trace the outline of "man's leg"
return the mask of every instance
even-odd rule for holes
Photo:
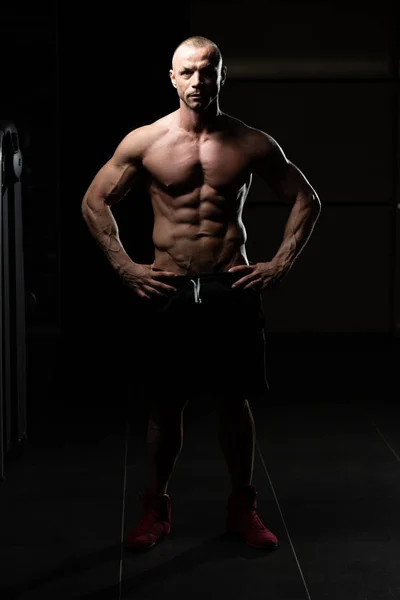
[[[176,462],[182,448],[183,440],[183,411],[187,401],[181,402],[176,402],[174,405],[167,408],[155,407],[151,412],[148,424],[147,435],[148,465],[148,482],[147,487],[153,491],[160,494],[166,494],[167,487]]]
[[[249,404],[247,400],[230,396],[225,398],[220,398],[218,408],[218,438],[220,446],[226,461],[231,481],[232,491],[235,491],[243,486],[251,484],[254,462],[255,434],[255,425]]]
[[[136,527],[127,533],[124,539],[124,545],[126,549],[135,551],[146,550],[152,547],[159,541],[170,533],[171,523],[171,502],[167,492],[167,487],[182,446],[183,438],[183,410],[186,402],[171,401],[164,397],[160,405],[161,392],[156,404],[153,405],[150,415],[147,432],[148,454],[148,483],[145,491],[141,496],[144,508],[142,516]]]
[[[232,485],[232,493],[228,500],[227,508],[228,512],[226,526],[228,532],[240,534],[247,544],[255,549],[272,550],[276,548],[278,544],[277,538],[263,523],[257,514],[256,487],[251,484],[253,471],[255,440],[256,436],[254,420],[247,400],[240,401],[232,397],[230,403],[228,397],[225,402],[220,403],[218,430],[221,447],[227,463]]]

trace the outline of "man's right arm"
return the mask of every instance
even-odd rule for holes
[[[83,217],[92,235],[104,253],[112,267],[122,276],[135,265],[124,249],[119,237],[118,227],[110,207],[120,201],[128,192],[141,175],[141,157],[143,153],[147,127],[143,127],[128,134],[119,144],[110,160],[98,171],[88,188],[84,196],[81,207]]]

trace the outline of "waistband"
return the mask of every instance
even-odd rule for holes
[[[193,275],[177,275],[170,280],[183,282],[188,281],[193,279],[197,280],[210,279],[225,280],[233,279],[238,279],[244,276],[244,274],[240,272],[232,272],[225,271],[221,272],[206,273]],[[160,272],[164,271],[161,269],[152,269],[155,271]]]

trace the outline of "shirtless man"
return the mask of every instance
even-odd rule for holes
[[[148,484],[141,496],[144,512],[139,524],[125,536],[124,545],[128,550],[148,549],[170,532],[171,500],[166,491],[183,440],[183,410],[194,386],[215,396],[218,409],[218,436],[231,479],[232,491],[227,504],[227,531],[238,534],[253,548],[276,549],[278,539],[262,523],[256,512],[256,487],[251,484],[254,458],[255,427],[248,399],[265,391],[263,316],[261,306],[261,291],[278,282],[289,270],[309,238],[320,212],[320,202],[314,189],[296,166],[286,158],[278,143],[266,133],[249,126],[219,109],[219,93],[227,75],[217,44],[203,37],[193,37],[182,42],[174,52],[170,77],[179,97],[179,109],[154,122],[131,131],[120,143],[114,154],[95,176],[83,199],[82,212],[91,233],[125,284],[151,314],[149,334],[149,363],[151,367],[147,388],[152,407],[147,434],[148,454]],[[246,234],[242,219],[242,209],[249,191],[253,173],[263,178],[277,197],[292,204],[280,247],[270,261],[249,264],[245,250]],[[139,179],[146,183],[154,214],[154,263],[147,265],[135,263],[127,254],[119,238],[117,225],[110,208],[124,197]]]

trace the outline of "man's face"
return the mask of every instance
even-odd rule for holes
[[[177,90],[179,98],[191,109],[197,112],[204,111],[218,95],[221,87],[225,80],[226,69],[222,66],[221,62],[218,63],[214,55],[212,46],[197,48],[189,46],[181,46],[177,51],[173,60],[173,67],[170,71],[170,75],[172,83]]]

